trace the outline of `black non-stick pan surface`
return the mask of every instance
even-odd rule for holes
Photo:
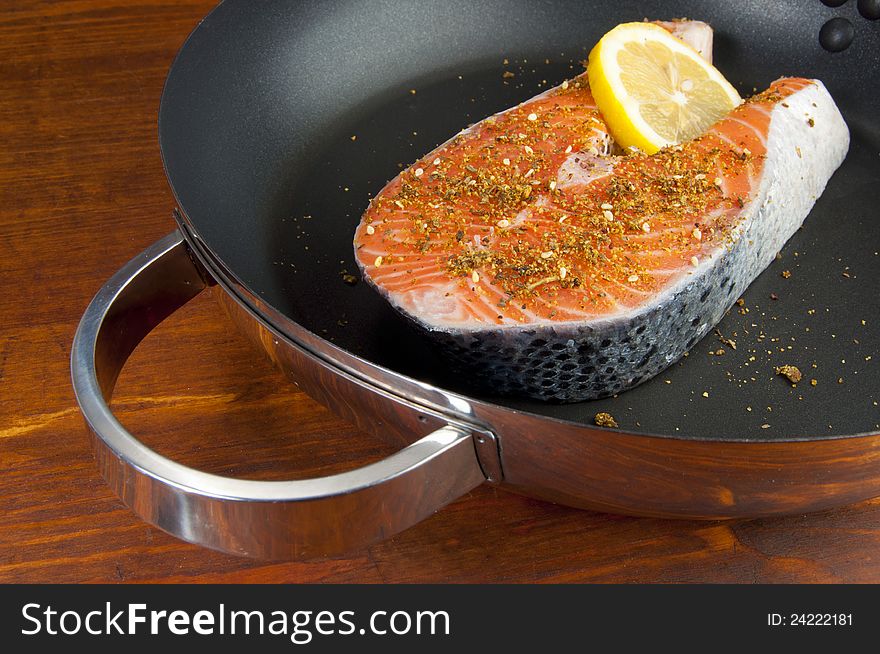
[[[860,17],[853,2],[834,10],[815,0],[662,1],[658,0],[528,0],[240,1],[226,0],[190,36],[169,73],[160,111],[159,136],[169,179],[185,218],[209,251],[255,295],[300,325],[371,362],[441,387],[530,412],[589,424],[598,411],[610,411],[627,431],[681,438],[764,440],[842,437],[880,429],[880,253],[880,25]],[[800,230],[718,327],[677,364],[655,378],[613,399],[565,405],[491,396],[451,373],[429,344],[363,282],[350,286],[343,275],[357,273],[352,251],[352,233],[369,200],[404,166],[471,123],[515,104],[584,70],[580,63],[603,33],[620,22],[682,16],[708,21],[715,29],[715,63],[744,96],[785,75],[819,78],[826,84],[848,122],[852,139],[849,154]],[[845,17],[855,26],[852,46],[831,54],[819,44],[820,27],[833,17]],[[795,387],[774,372],[781,365],[797,365],[804,379]]]

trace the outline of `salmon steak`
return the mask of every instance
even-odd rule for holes
[[[392,305],[441,345],[445,357],[472,383],[492,392],[559,402],[581,401],[619,393],[652,377],[676,361],[713,328],[802,223],[849,149],[849,129],[821,81],[786,77],[743,102],[701,136],[652,154],[617,152],[583,73],[528,101],[473,125],[409,166],[372,199],[354,234],[355,255],[364,278]]]

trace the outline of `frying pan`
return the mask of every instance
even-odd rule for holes
[[[355,549],[404,529],[483,482],[572,506],[639,515],[710,518],[807,512],[880,495],[880,412],[878,279],[880,275],[880,125],[879,26],[858,16],[854,3],[832,10],[817,0],[715,2],[642,0],[509,2],[500,0],[260,2],[225,1],[200,23],[181,49],[168,75],[159,113],[159,138],[167,175],[177,201],[177,229],[126,264],[97,294],[82,319],[72,351],[73,386],[89,426],[100,469],[113,489],[144,519],[186,540],[238,554],[272,558],[309,557]],[[684,15],[713,24],[716,63],[744,96],[785,74],[823,79],[849,124],[853,141],[847,158],[801,229],[712,334],[665,373],[629,392],[599,401],[563,405],[492,396],[450,372],[440,355],[364,282],[353,284],[352,232],[370,197],[405,165],[469,124],[577,74],[592,44],[617,22]],[[400,444],[401,450],[382,462],[331,477],[283,482],[228,479],[187,468],[148,449],[115,420],[108,404],[118,371],[141,338],[175,309],[213,284],[232,319],[304,390],[362,428]],[[831,18],[850,20],[855,30],[851,47],[833,54],[820,47],[819,30]],[[805,379],[795,387],[774,373],[776,365],[798,365]],[[620,429],[598,428],[592,421],[600,410],[615,415]],[[838,50],[848,35],[828,41]]]

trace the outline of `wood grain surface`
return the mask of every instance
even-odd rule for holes
[[[71,0],[55,2],[6,2],[0,10],[0,374],[0,582],[880,582],[880,500],[817,514],[747,521],[696,522],[630,518],[566,508],[482,487],[406,532],[363,551],[336,558],[290,563],[266,563],[227,556],[184,543],[142,522],[112,495],[97,472],[69,381],[68,356],[76,323],[93,293],[126,260],[173,228],[172,201],[162,170],[156,136],[156,114],[164,76],[179,45],[212,5],[210,1]],[[264,480],[348,469],[388,454],[389,447],[361,433],[295,389],[237,333],[210,293],[203,294],[157,329],[135,353],[120,379],[114,406],[123,423],[158,451],[205,470]]]

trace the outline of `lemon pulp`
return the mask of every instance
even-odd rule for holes
[[[624,148],[634,147],[651,154],[665,146],[692,139],[701,134],[741,102],[737,92],[717,69],[702,58],[698,52],[661,27],[648,23],[627,23],[617,26],[604,36],[589,54],[587,73],[594,98],[616,142]]]

